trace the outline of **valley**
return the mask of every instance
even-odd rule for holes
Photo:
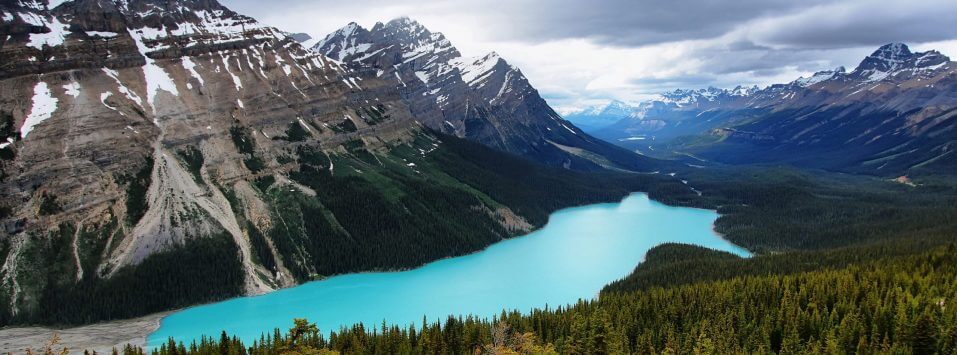
[[[953,174],[954,108],[957,103],[955,75],[957,64],[936,50],[914,52],[904,43],[891,43],[879,47],[849,72],[842,67],[818,72],[784,84],[774,84],[763,88],[738,86],[731,89],[708,88],[688,90],[677,89],[633,105],[618,101],[568,114],[569,119],[583,125],[589,133],[641,154],[653,157],[680,160],[690,164],[788,164],[806,168],[893,177],[911,174]]]

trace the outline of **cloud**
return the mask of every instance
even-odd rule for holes
[[[637,101],[656,93],[681,88],[750,86],[786,82],[819,70],[845,66],[850,70],[880,45],[890,42],[905,42],[920,50],[939,49],[946,54],[957,55],[957,1],[949,0],[687,0],[677,1],[655,0],[397,0],[279,0],[267,2],[256,0],[222,0],[225,5],[288,31],[305,32],[318,38],[354,20],[365,27],[400,16],[410,16],[434,31],[442,31],[465,56],[478,56],[494,50],[520,69],[551,104],[562,108],[609,98]]]
[[[957,1],[928,0],[916,1],[857,0],[816,6],[786,15],[758,20],[748,25],[743,29],[751,38],[762,43],[793,48],[843,48],[855,46],[875,46],[892,42],[909,42],[913,43],[937,41],[957,38]]]
[[[664,77],[657,78],[655,77],[645,77],[632,79],[631,82],[636,85],[664,85],[676,87],[696,86],[707,85],[716,81],[716,76],[712,74],[689,74],[680,76]]]
[[[806,6],[820,3],[824,0],[740,0],[730,1],[696,0],[669,1],[653,0],[595,0],[591,1],[563,0],[542,1],[520,0],[512,3],[505,12],[497,9],[489,14],[495,29],[501,29],[493,32],[498,39],[532,42],[573,38],[585,38],[601,44],[632,47],[666,42],[713,38],[733,30],[742,23],[777,14],[786,14]]]

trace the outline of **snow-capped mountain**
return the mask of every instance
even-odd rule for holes
[[[845,74],[846,69],[842,66],[837,68],[833,70],[827,70],[816,72],[812,75],[808,77],[801,77],[792,82],[792,84],[798,86],[802,87],[806,87],[839,77]]]
[[[690,90],[677,89],[671,92],[663,93],[659,97],[648,101],[670,104],[679,109],[706,109],[713,106],[726,104],[734,100],[749,97],[760,89],[756,87],[745,87],[739,86],[733,89],[723,89],[712,87],[702,89]]]
[[[925,75],[930,76],[938,69],[950,62],[949,58],[934,50],[920,53],[912,53],[908,47],[901,43],[893,43],[881,47],[863,60],[853,72],[848,75],[848,79],[860,81],[863,83],[878,82],[885,80],[907,80],[915,76]]]
[[[471,58],[464,57],[443,34],[431,31],[411,18],[403,17],[384,23],[377,23],[370,30],[351,23],[329,34],[314,46],[313,50],[340,61],[357,70],[371,72],[378,78],[391,81],[398,88],[417,120],[432,129],[472,140],[547,164],[580,169],[595,169],[610,163],[619,168],[642,170],[649,166],[631,153],[589,136],[562,118],[543,100],[518,68],[509,64],[495,52]],[[602,163],[588,157],[604,156]]]
[[[652,119],[670,112],[682,111],[687,112],[698,112],[729,104],[733,102],[749,98],[760,90],[757,86],[749,87],[738,86],[732,89],[723,89],[712,87],[697,89],[676,89],[670,92],[659,94],[652,98],[635,104],[630,104],[617,100],[612,100],[605,104],[591,106],[565,114],[565,118],[577,125],[589,133],[602,132],[608,127],[621,123],[626,125],[636,120]],[[660,121],[644,121],[644,125],[651,130],[658,130],[664,127]]]
[[[892,43],[880,47],[849,73],[843,67],[818,72],[785,84],[775,84],[762,89],[753,88],[688,90],[678,90],[637,105],[654,108],[593,133],[632,149],[649,149],[645,143],[623,140],[635,136],[655,137],[659,144],[676,137],[709,134],[721,142],[700,147],[701,139],[694,140],[696,152],[715,160],[730,162],[756,162],[787,161],[805,165],[840,170],[894,175],[911,169],[939,171],[949,169],[955,142],[947,132],[957,127],[957,64],[937,51],[913,52],[903,43]],[[681,149],[692,148],[682,144]]]
[[[616,100],[612,100],[604,104],[590,106],[574,111],[566,113],[563,117],[577,126],[588,132],[608,126],[633,115],[638,108],[622,101]]]

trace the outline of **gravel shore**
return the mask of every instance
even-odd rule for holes
[[[164,312],[133,319],[114,321],[61,329],[41,327],[16,327],[0,329],[0,354],[25,354],[27,348],[38,349],[45,345],[56,333],[61,337],[56,349],[61,349],[65,346],[73,354],[80,354],[85,350],[95,351],[100,354],[109,354],[115,346],[119,351],[127,344],[138,346],[144,346],[148,335],[159,327],[160,319],[169,313]]]

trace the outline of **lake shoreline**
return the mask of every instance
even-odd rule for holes
[[[27,349],[37,350],[47,344],[56,333],[61,339],[54,349],[55,352],[65,347],[73,353],[79,353],[85,350],[95,351],[102,354],[109,354],[114,347],[121,352],[126,343],[135,346],[145,347],[148,336],[159,328],[162,319],[178,310],[172,310],[130,319],[109,321],[68,328],[59,328],[36,326],[0,328],[0,353],[10,353],[17,354],[26,353]]]

